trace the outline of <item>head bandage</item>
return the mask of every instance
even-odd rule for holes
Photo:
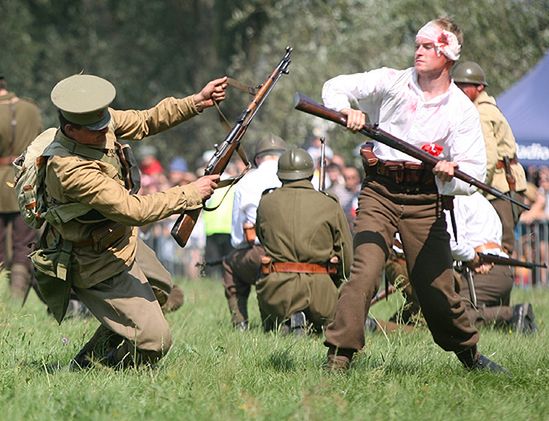
[[[455,34],[449,31],[444,30],[432,21],[422,27],[418,32],[416,36],[416,40],[421,37],[429,40],[433,42],[437,55],[444,54],[449,60],[457,61],[460,56],[461,45],[459,43]]]

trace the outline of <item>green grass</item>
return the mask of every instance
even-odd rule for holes
[[[219,420],[259,419],[322,420],[340,419],[351,420],[463,420],[546,420],[549,416],[548,386],[549,380],[549,336],[546,331],[549,314],[549,289],[514,290],[513,302],[529,301],[533,303],[540,330],[539,334],[527,337],[499,331],[483,330],[480,346],[481,351],[509,369],[514,377],[464,371],[455,357],[437,347],[425,329],[410,333],[377,334],[368,336],[366,349],[359,354],[349,374],[328,374],[321,369],[326,354],[321,337],[296,338],[264,333],[259,329],[259,318],[255,298],[250,301],[252,330],[243,334],[232,330],[221,284],[208,280],[181,283],[186,295],[185,305],[177,312],[168,315],[175,341],[172,350],[155,369],[145,368],[116,371],[101,366],[81,373],[67,370],[69,361],[98,326],[94,319],[68,320],[59,327],[33,295],[23,309],[8,300],[6,282],[2,279],[0,290],[0,415],[4,420],[139,420],[143,419],[166,420],[182,419]],[[398,296],[373,307],[375,317],[386,318],[400,302]],[[61,365],[57,371],[47,367]]]

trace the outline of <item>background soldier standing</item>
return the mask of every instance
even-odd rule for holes
[[[483,136],[485,141],[487,158],[486,184],[512,196],[516,192],[521,193],[525,192],[527,185],[525,173],[516,156],[517,148],[516,142],[510,126],[505,117],[497,106],[494,98],[485,91],[487,84],[484,71],[477,63],[469,61],[457,64],[452,74],[454,81],[476,106],[480,115]],[[509,254],[513,253],[515,243],[514,230],[521,212],[520,208],[508,201],[488,195],[488,198],[500,217],[503,227],[503,245]]]
[[[14,170],[12,163],[27,147],[42,130],[42,124],[39,110],[32,102],[17,97],[15,93],[7,91],[7,84],[4,76],[0,76],[0,265],[10,270],[8,275],[12,297],[19,299],[23,298],[30,285],[31,279],[31,263],[28,257],[29,251],[29,244],[35,241],[36,232],[25,224],[19,212],[19,208],[14,188]]]
[[[334,317],[338,294],[337,287],[349,273],[352,260],[352,238],[346,217],[336,198],[315,190],[311,182],[314,171],[314,160],[305,150],[293,148],[284,153],[279,160],[277,174],[282,183],[282,187],[265,193],[260,202],[257,212],[257,235],[266,252],[262,267],[263,276],[257,283],[256,287],[259,305],[265,329],[270,330],[283,323],[293,332],[300,333],[306,329],[306,321],[311,323],[315,331],[320,331]]]
[[[257,168],[248,172],[236,186],[234,194],[232,221],[231,244],[236,249],[223,259],[223,279],[226,299],[227,298],[233,326],[242,330],[248,329],[248,316],[247,303],[251,288],[259,278],[260,274],[261,259],[265,254],[264,249],[257,238],[255,229],[257,209],[262,193],[266,190],[280,186],[280,182],[276,174],[279,157],[287,148],[286,142],[278,136],[270,134],[258,141],[255,148],[254,162]]]
[[[61,323],[66,307],[67,294],[71,284],[78,297],[102,324],[73,361],[73,367],[88,367],[93,359],[115,366],[155,362],[167,352],[171,345],[171,336],[168,324],[149,282],[150,278],[171,283],[171,279],[154,254],[137,236],[137,226],[157,221],[184,210],[198,208],[213,192],[219,176],[206,176],[184,186],[175,186],[165,191],[147,195],[136,195],[139,182],[131,157],[116,140],[120,138],[137,140],[175,126],[225,98],[226,78],[221,78],[210,82],[197,94],[182,99],[166,98],[147,111],[121,111],[108,108],[115,96],[115,88],[110,82],[93,75],[75,75],[60,81],[52,90],[51,99],[59,111],[60,129],[48,129],[37,140],[53,140],[44,153],[48,158],[45,174],[45,198],[47,213],[60,217],[49,218],[38,248],[32,256],[39,288],[57,320]],[[47,267],[58,268],[56,273],[48,272]],[[59,270],[60,266],[66,269],[65,277]]]

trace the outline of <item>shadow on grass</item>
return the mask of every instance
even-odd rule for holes
[[[290,355],[289,350],[285,350],[278,350],[272,353],[268,356],[264,362],[265,368],[270,368],[280,372],[288,372],[296,370],[296,364],[292,356]]]

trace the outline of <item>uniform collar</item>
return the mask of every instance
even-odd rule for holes
[[[285,188],[301,188],[310,189],[314,190],[314,187],[310,180],[304,179],[301,180],[293,181],[289,182],[285,182],[282,187]]]

